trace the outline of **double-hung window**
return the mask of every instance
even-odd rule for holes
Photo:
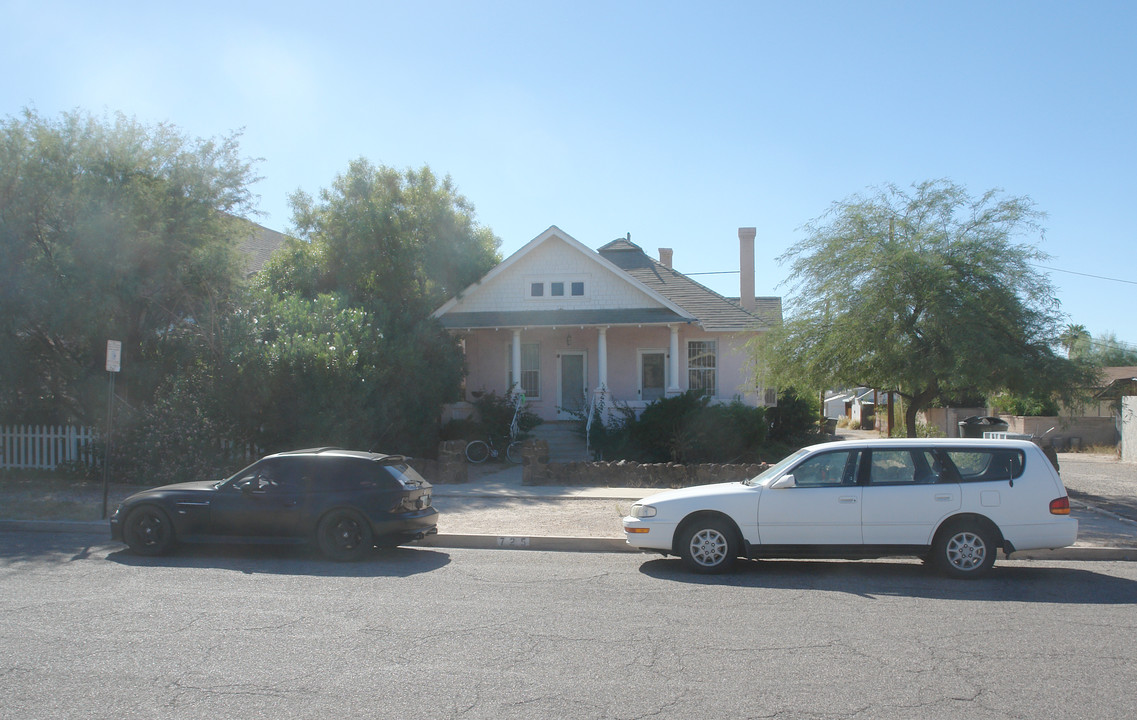
[[[539,343],[521,343],[521,355],[520,390],[530,399],[538,399],[540,395],[540,358]],[[508,359],[508,365],[510,369],[509,380],[509,387],[513,387],[514,370],[512,363],[511,345],[507,343],[506,348]]]
[[[699,341],[688,341],[687,347],[688,383],[688,388],[713,396],[717,395],[717,341],[711,340],[701,340]]]

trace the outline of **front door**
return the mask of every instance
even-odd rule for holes
[[[582,351],[562,351],[558,358],[558,419],[571,419],[578,416],[586,407],[587,380],[586,373],[586,353]]]
[[[246,473],[219,488],[211,500],[209,534],[254,537],[285,537],[297,534],[303,494],[302,462],[283,462],[277,458],[269,458],[251,466]]]
[[[666,353],[662,350],[641,350],[639,354],[640,360],[640,400],[649,403],[663,398],[665,394],[666,372]]]
[[[861,520],[861,506],[862,487],[856,484],[860,450],[840,450],[812,456],[790,470],[795,479],[796,486],[773,489],[764,487],[760,497],[758,511],[759,538],[762,545],[858,545],[862,543]]]

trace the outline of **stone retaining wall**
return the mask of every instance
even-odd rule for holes
[[[673,463],[646,464],[624,461],[612,462],[572,462],[523,465],[522,481],[524,485],[553,485],[642,488],[675,488],[742,480],[752,478],[768,468],[769,464],[705,464],[685,465]]]
[[[674,488],[742,480],[754,477],[769,467],[767,463],[749,464],[706,464],[686,465],[674,463],[644,464],[626,461],[549,463],[548,446],[543,440],[525,441],[522,451],[522,481],[524,485],[546,485],[651,488]],[[464,456],[465,440],[456,440],[439,443],[439,459],[412,458],[407,462],[431,484],[458,484],[468,482],[468,464]]]
[[[443,441],[439,445],[438,459],[412,458],[408,460],[408,464],[432,484],[459,484],[468,482],[468,466],[464,453],[466,442],[462,440]]]
[[[522,450],[522,485],[547,485],[645,488],[674,488],[741,480],[753,477],[768,468],[769,464],[703,464],[687,465],[672,463],[644,464],[626,461],[550,463],[547,444],[542,440],[527,440]]]

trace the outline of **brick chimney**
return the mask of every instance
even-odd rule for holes
[[[756,231],[756,227],[739,227],[738,234],[740,245],[740,303],[743,308],[752,312],[756,308],[755,289],[755,254],[754,256]]]
[[[659,262],[665,267],[669,269],[673,267],[673,248],[659,248]]]

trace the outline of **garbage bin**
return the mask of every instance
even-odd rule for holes
[[[1008,423],[997,417],[972,416],[958,422],[959,434],[961,438],[982,438],[985,432],[1006,432],[1009,426]]]

